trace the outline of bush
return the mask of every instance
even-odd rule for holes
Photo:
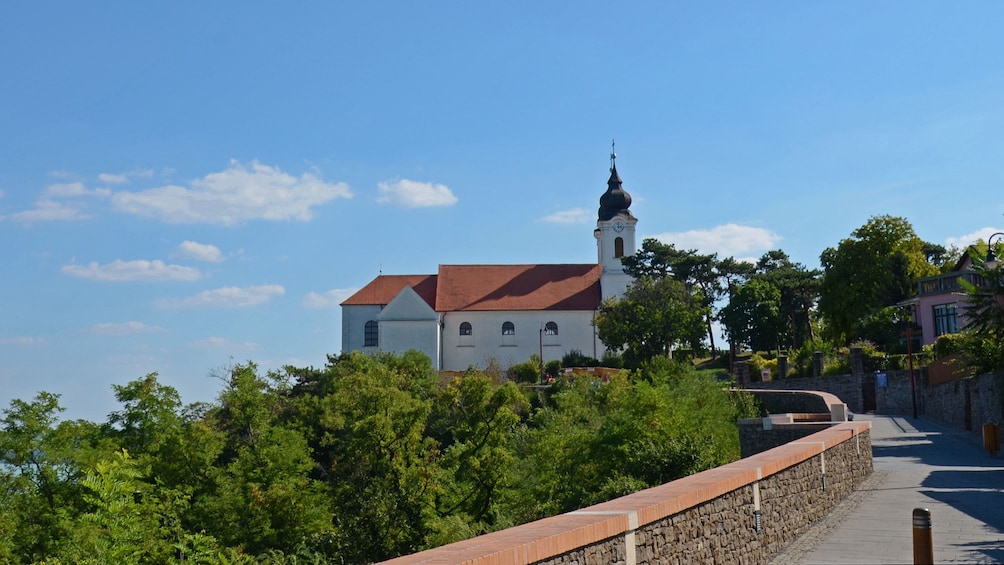
[[[600,361],[594,358],[585,355],[579,350],[571,350],[561,359],[561,366],[566,367],[595,367],[600,366]]]
[[[512,365],[507,369],[507,375],[510,380],[523,383],[535,383],[539,381],[541,370],[541,362],[540,357],[535,354],[531,356],[530,360]]]

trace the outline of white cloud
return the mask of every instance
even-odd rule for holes
[[[583,208],[575,208],[570,210],[560,211],[544,217],[543,221],[551,223],[562,224],[581,224],[586,223],[592,218],[592,214],[587,210]]]
[[[126,261],[117,260],[103,266],[93,261],[86,266],[72,264],[62,266],[62,272],[76,277],[105,282],[158,281],[194,281],[202,278],[201,272],[195,268],[178,265],[167,264],[159,260],[150,261],[142,260]]]
[[[79,197],[84,196],[89,196],[103,198],[110,196],[111,192],[109,189],[98,189],[90,190],[82,183],[77,182],[73,183],[54,184],[47,186],[42,196],[46,199]]]
[[[719,257],[738,256],[753,254],[759,254],[775,248],[777,243],[783,238],[767,229],[733,224],[726,224],[706,230],[692,230],[684,232],[658,234],[650,236],[664,243],[671,243],[680,249],[695,249],[703,253],[718,253]]]
[[[398,180],[378,183],[379,196],[377,202],[411,208],[420,207],[451,206],[459,200],[445,184],[424,183],[405,179]]]
[[[52,221],[67,221],[87,219],[89,215],[85,214],[80,206],[69,206],[59,201],[43,199],[36,202],[34,209],[19,212],[5,216],[0,218],[12,220],[24,224],[29,224],[37,222]]]
[[[219,248],[210,244],[203,244],[187,240],[180,244],[174,254],[176,256],[188,258],[208,262],[219,262],[223,260],[222,254]]]
[[[308,308],[324,308],[337,306],[343,301],[356,292],[359,289],[333,289],[323,293],[311,292],[304,297],[303,301],[303,305]]]
[[[199,307],[245,307],[258,305],[267,302],[274,296],[280,296],[285,294],[285,289],[279,285],[261,285],[248,287],[227,287],[201,292],[192,297],[179,299],[162,299],[157,301],[157,305],[164,308]]]
[[[121,323],[99,323],[92,326],[89,330],[90,333],[105,335],[122,335],[148,333],[164,331],[164,329],[158,326],[153,326],[136,321],[129,321]]]
[[[45,340],[41,338],[22,336],[7,338],[0,338],[0,345],[22,345],[27,346],[44,344]]]
[[[8,219],[25,224],[47,221],[67,221],[88,219],[92,216],[85,213],[83,205],[78,202],[67,204],[61,200],[82,197],[88,197],[107,198],[112,192],[107,189],[99,189],[89,190],[82,182],[50,184],[35,203],[35,208],[15,213],[0,219]]]
[[[255,160],[249,167],[232,160],[230,167],[222,172],[213,173],[191,182],[190,188],[172,185],[135,192],[116,192],[111,200],[117,209],[127,213],[157,218],[170,223],[205,223],[231,226],[252,219],[308,221],[314,217],[313,207],[321,205],[337,198],[349,198],[353,195],[345,183],[326,183],[310,172],[297,178],[283,172],[279,168],[263,165]]]
[[[135,177],[144,177],[149,178],[153,176],[153,171],[150,169],[141,169],[143,170],[138,170],[115,174],[109,173],[102,173],[98,175],[98,179],[103,182],[109,184],[123,184],[129,182],[129,179]]]
[[[946,241],[946,245],[953,246],[965,249],[967,247],[981,241],[985,243],[993,234],[1004,231],[1002,229],[990,227],[984,227],[972,233],[957,237],[949,237]]]
[[[261,346],[252,342],[246,342],[240,343],[231,341],[221,337],[210,337],[203,340],[192,342],[191,346],[204,349],[213,349],[225,351],[231,353],[248,352],[252,352],[256,350]]]

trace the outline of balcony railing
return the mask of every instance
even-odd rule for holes
[[[962,272],[954,272],[936,276],[923,278],[918,281],[918,292],[919,296],[953,293],[964,291],[959,280],[965,280],[971,284],[978,287],[986,285],[983,277],[976,273],[971,271],[964,271]]]

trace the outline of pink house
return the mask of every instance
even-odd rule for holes
[[[933,344],[940,335],[959,332],[965,325],[967,300],[964,288],[960,283],[961,279],[978,286],[984,284],[983,278],[971,269],[972,261],[966,252],[951,272],[918,280],[918,296],[909,302],[915,307],[914,319],[922,327],[922,345]]]

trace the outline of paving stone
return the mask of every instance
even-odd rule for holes
[[[993,458],[981,448],[974,436],[923,417],[918,419],[896,416],[858,415],[854,418],[872,421],[871,437],[874,457],[874,473],[828,515],[771,561],[772,565],[831,563],[913,563],[912,513],[914,508],[927,508],[931,511],[935,563],[1004,563],[1004,462],[1000,454]]]

